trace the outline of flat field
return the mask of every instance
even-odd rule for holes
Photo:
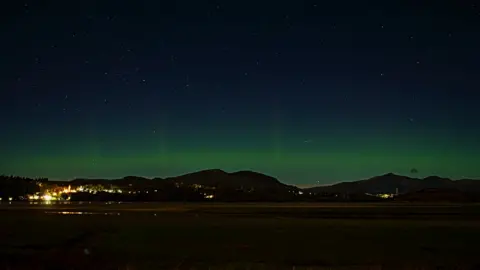
[[[435,269],[439,266],[454,267],[458,269],[476,269],[480,264],[480,205],[475,205],[390,203],[392,204],[286,203],[231,204],[223,203],[196,204],[168,203],[137,203],[131,204],[105,203],[50,205],[11,204],[2,203],[0,207],[0,268],[9,269],[392,269]]]

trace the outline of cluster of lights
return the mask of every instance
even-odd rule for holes
[[[59,197],[63,194],[68,194],[77,192],[76,190],[72,190],[70,186],[66,187],[68,188],[63,188],[62,190],[58,191],[53,191],[51,192],[47,190],[43,195],[37,194],[33,195],[29,195],[28,198],[30,200],[41,200],[47,202],[55,201],[57,200],[61,200],[61,197]],[[69,197],[66,199],[68,200],[71,198]]]
[[[46,193],[46,194],[39,196],[41,195],[29,195],[28,198],[30,200],[41,200],[46,202],[55,201],[59,199],[56,196],[56,192],[54,196],[53,192],[52,194]]]
[[[63,200],[62,195],[80,192],[86,192],[90,193],[95,194],[100,191],[104,192],[113,193],[122,193],[122,189],[99,189],[101,190],[86,187],[80,186],[75,189],[72,189],[70,185],[67,187],[60,190],[56,189],[54,190],[56,191],[51,191],[47,190],[42,194],[29,195],[28,198],[30,200],[41,200],[47,202],[49,202],[59,200]],[[71,196],[67,196],[66,200],[70,200]]]
[[[381,198],[385,198],[384,199],[395,197],[394,196],[393,194],[378,194],[377,196]]]
[[[377,194],[365,193],[365,194],[370,196],[374,196],[385,199],[392,198],[396,195],[394,194],[387,194],[389,193]]]
[[[75,190],[72,190],[72,192],[86,192],[90,193],[95,194],[98,192],[116,193],[122,193],[122,190],[120,189],[105,189],[102,187],[95,189],[96,188],[92,188],[80,186]]]

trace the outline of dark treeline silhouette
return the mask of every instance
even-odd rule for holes
[[[5,199],[10,197],[15,198],[23,196],[27,194],[32,194],[40,191],[40,187],[43,183],[47,183],[49,179],[43,178],[39,178],[35,179],[23,177],[13,176],[0,175],[0,198],[5,198]]]

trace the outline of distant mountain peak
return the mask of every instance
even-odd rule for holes
[[[441,180],[445,179],[445,180],[449,178],[444,178],[437,176],[429,176],[422,179],[425,180]]]
[[[121,179],[128,180],[149,180],[149,179],[144,177],[138,176],[126,176]]]
[[[204,170],[199,171],[196,173],[217,173],[226,174],[228,173],[220,169],[206,169]]]
[[[178,176],[165,179],[167,180],[171,180],[188,185],[197,184],[205,186],[226,187],[230,187],[245,188],[249,187],[262,188],[270,187],[275,188],[285,188],[290,187],[280,182],[275,178],[261,173],[251,171],[241,171],[229,173],[219,169],[209,169]]]

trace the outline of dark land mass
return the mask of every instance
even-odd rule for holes
[[[399,194],[396,200],[415,201],[420,201],[424,200],[429,201],[435,200],[460,201],[478,201],[478,196],[480,192],[480,181],[471,179],[452,180],[448,178],[444,178],[435,176],[431,176],[421,179],[398,175],[391,173],[363,180],[350,182],[344,182],[328,186],[322,186],[305,189],[306,192],[320,194]]]
[[[311,189],[303,189],[283,184],[274,178],[254,172],[227,173],[219,170],[207,170],[177,177],[149,179],[131,176],[120,179],[77,179],[64,182],[3,176],[0,180],[0,196],[23,196],[45,188],[85,186],[122,189],[123,193],[111,193],[100,191],[95,194],[80,192],[72,194],[71,201],[49,204],[3,200],[0,204],[0,268],[11,269],[439,269],[478,269],[479,263],[477,248],[480,238],[480,205],[475,203],[477,196],[474,187],[463,189],[457,187],[457,181],[438,178],[417,179],[389,174],[365,180]],[[402,191],[395,198],[383,199],[367,193],[395,193],[397,188]],[[475,180],[458,180],[471,186],[479,185]],[[204,194],[213,194],[213,199],[205,199]]]
[[[480,238],[480,207],[475,204],[409,204],[387,203],[180,203],[112,203],[33,205],[18,202],[10,204],[5,202],[0,205],[0,268],[7,269],[476,269],[480,262],[477,249]]]
[[[74,201],[199,201],[266,202],[311,201],[324,202],[353,201],[364,202],[385,201],[385,198],[379,198],[377,194],[390,194],[399,195],[387,200],[411,201],[480,202],[480,181],[469,179],[454,180],[433,176],[421,179],[391,174],[387,174],[363,180],[304,189],[282,183],[274,177],[251,171],[244,171],[229,173],[220,170],[214,169],[196,172],[175,177],[150,179],[141,177],[129,176],[119,179],[76,179],[69,181],[50,181],[46,179],[33,179],[17,177],[0,176],[0,195],[4,200],[11,196],[15,200],[20,197],[40,191],[40,187],[69,186],[75,187],[84,186],[103,186],[95,194],[84,192],[73,194],[71,198]],[[113,194],[101,191],[107,188],[123,189],[123,194]],[[205,199],[208,194],[211,198]]]
[[[309,191],[317,193],[322,192],[349,193],[396,193],[397,191],[402,194],[427,189],[433,189],[456,190],[463,192],[480,192],[480,181],[469,179],[452,180],[448,178],[444,178],[436,176],[431,176],[421,179],[398,175],[391,173],[367,179],[349,182],[344,182],[328,186],[322,186],[305,189]]]

